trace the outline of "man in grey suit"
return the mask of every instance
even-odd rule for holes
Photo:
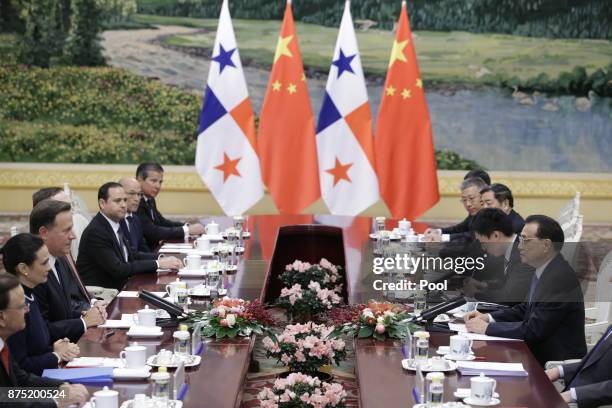
[[[566,364],[547,370],[546,373],[551,381],[555,381],[559,379],[564,379],[566,385],[561,394],[566,402],[576,402],[579,408],[590,408],[612,403],[612,324],[591,351],[580,362]]]

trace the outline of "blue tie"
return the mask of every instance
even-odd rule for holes
[[[537,275],[534,274],[531,284],[529,292],[528,302],[531,303],[532,299],[533,295],[534,296],[537,285],[539,280],[537,276]]]
[[[580,375],[580,371],[584,368],[592,357],[596,354],[599,349],[605,342],[612,333],[612,326],[608,328],[608,329],[601,338],[591,351],[587,356],[579,368],[579,369],[574,377],[566,388],[566,389],[570,389],[576,381]]]

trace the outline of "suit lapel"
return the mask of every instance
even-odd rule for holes
[[[100,221],[102,227],[106,232],[106,233],[113,244],[113,247],[117,255],[124,263],[124,255],[122,250],[117,239],[117,237],[110,224],[104,217],[101,213],[98,213],[99,219],[99,223]]]
[[[586,361],[584,367],[581,369],[583,370],[587,368],[599,360],[612,346],[612,335],[606,339],[604,343],[600,345],[600,347],[596,349],[597,345],[591,350],[595,351]],[[604,333],[604,336],[609,332]]]

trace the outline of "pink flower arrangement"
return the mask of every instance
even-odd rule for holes
[[[290,371],[312,373],[317,372],[321,366],[333,363],[337,364],[346,358],[345,344],[343,340],[329,338],[335,328],[322,325],[318,325],[312,322],[302,324],[288,325],[279,336],[265,337],[262,341],[268,357],[273,356],[285,365],[289,366]]]
[[[316,378],[300,373],[291,373],[288,377],[275,380],[273,388],[265,387],[258,395],[261,408],[283,408],[300,407],[307,408],[311,407],[316,408],[325,408],[330,407],[345,408],[345,401],[347,394],[340,384],[323,382]]]

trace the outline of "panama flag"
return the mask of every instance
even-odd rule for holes
[[[319,117],[316,136],[317,144],[321,191],[322,196],[331,213],[339,215],[357,215],[379,200],[379,188],[376,174],[374,170],[374,159],[371,114],[350,8],[350,2],[346,1],[345,7],[326,87],[326,91]]]
[[[250,101],[232,25],[227,0],[223,0],[202,109],[200,116],[195,162],[197,171],[227,215],[238,215],[243,213],[260,200],[264,193],[259,161],[256,151],[255,128],[253,109]]]

